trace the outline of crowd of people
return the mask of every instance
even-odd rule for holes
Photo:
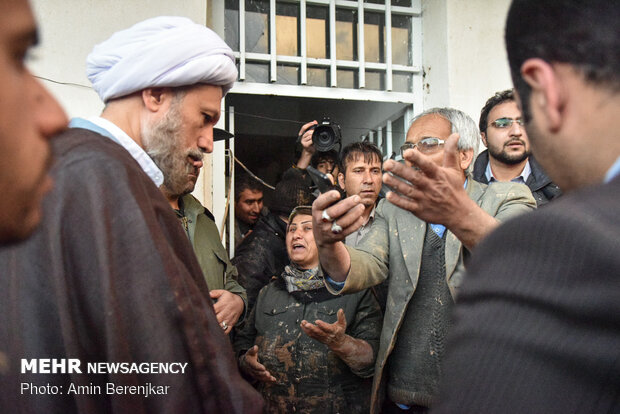
[[[221,114],[221,101],[238,77],[233,52],[215,32],[184,17],[155,17],[118,32],[94,47],[86,62],[88,77],[105,106],[99,117],[67,119],[59,105],[25,67],[25,54],[37,41],[36,26],[27,0],[0,1],[0,312],[0,411],[27,413],[263,413],[401,413],[620,412],[620,233],[620,138],[614,127],[620,109],[619,4],[608,2],[513,0],[507,17],[505,39],[514,88],[498,92],[483,105],[478,123],[457,108],[430,108],[414,116],[397,160],[387,159],[373,142],[352,142],[339,150],[318,151],[311,137],[318,121],[305,122],[298,133],[299,156],[276,185],[272,205],[264,206],[262,184],[245,174],[235,184],[235,256],[230,259],[211,212],[192,195]],[[90,370],[31,368],[41,359],[82,363],[180,364],[184,373],[141,370],[102,373]],[[312,166],[332,179],[332,190],[319,192],[306,169]],[[109,383],[120,389],[166,389],[161,393],[106,393]]]

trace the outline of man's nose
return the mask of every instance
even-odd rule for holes
[[[40,133],[47,139],[51,138],[62,131],[67,128],[68,119],[64,111],[60,105],[44,87],[39,81],[32,77],[32,94],[31,101],[37,127]]]
[[[200,136],[199,136],[197,145],[200,150],[205,153],[212,153],[213,149],[213,126],[208,124],[201,132]]]
[[[370,183],[372,182],[372,178],[371,173],[370,171],[365,171],[363,175],[363,182],[366,183]]]
[[[518,122],[514,121],[513,122],[510,128],[510,135],[513,136],[518,136],[522,135],[523,131],[523,126],[521,126]]]

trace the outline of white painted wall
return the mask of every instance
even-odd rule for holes
[[[67,85],[59,85],[48,82],[45,83],[62,104],[70,117],[98,115],[103,107],[98,97],[92,90],[85,74],[85,60],[94,45],[108,38],[111,34],[148,18],[163,15],[187,16],[198,23],[206,23],[206,2],[202,0],[188,0],[180,1],[158,0],[30,0],[40,26],[42,45],[35,54],[36,58],[30,66],[35,75],[61,82],[75,83],[86,86],[86,88]]]
[[[423,0],[423,30],[424,68],[427,74],[424,83],[424,103],[425,109],[435,106],[449,106],[462,110],[468,114],[477,122],[480,114],[480,110],[488,98],[498,91],[512,87],[503,38],[504,26],[510,0]]]

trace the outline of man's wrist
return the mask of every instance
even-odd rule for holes
[[[438,223],[440,224],[444,224],[448,229],[454,233],[460,230],[465,230],[471,223],[471,219],[477,216],[479,207],[476,202],[469,197],[465,191],[464,196],[460,198],[461,201],[457,203],[457,207],[455,208],[456,214],[449,214],[445,223]]]
[[[338,354],[341,354],[345,352],[346,348],[349,343],[351,338],[350,336],[346,334],[342,334],[332,342],[329,346],[330,349],[334,352]]]
[[[236,326],[240,325],[245,319],[247,306],[246,301],[240,294],[235,293],[235,295],[241,302],[241,310],[238,318],[235,325]]]
[[[325,275],[325,280],[331,285],[334,290],[339,291],[343,289],[345,285],[345,281],[336,281],[327,275]]]

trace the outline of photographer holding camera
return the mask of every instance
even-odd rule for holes
[[[341,145],[341,138],[339,126],[328,119],[330,118],[324,118],[320,123],[315,120],[304,124],[300,130],[298,136],[298,141],[302,147],[301,155],[295,167],[304,171],[310,165],[325,174],[331,174],[335,180],[338,175],[338,167],[339,161],[338,152],[334,149],[336,145]]]

